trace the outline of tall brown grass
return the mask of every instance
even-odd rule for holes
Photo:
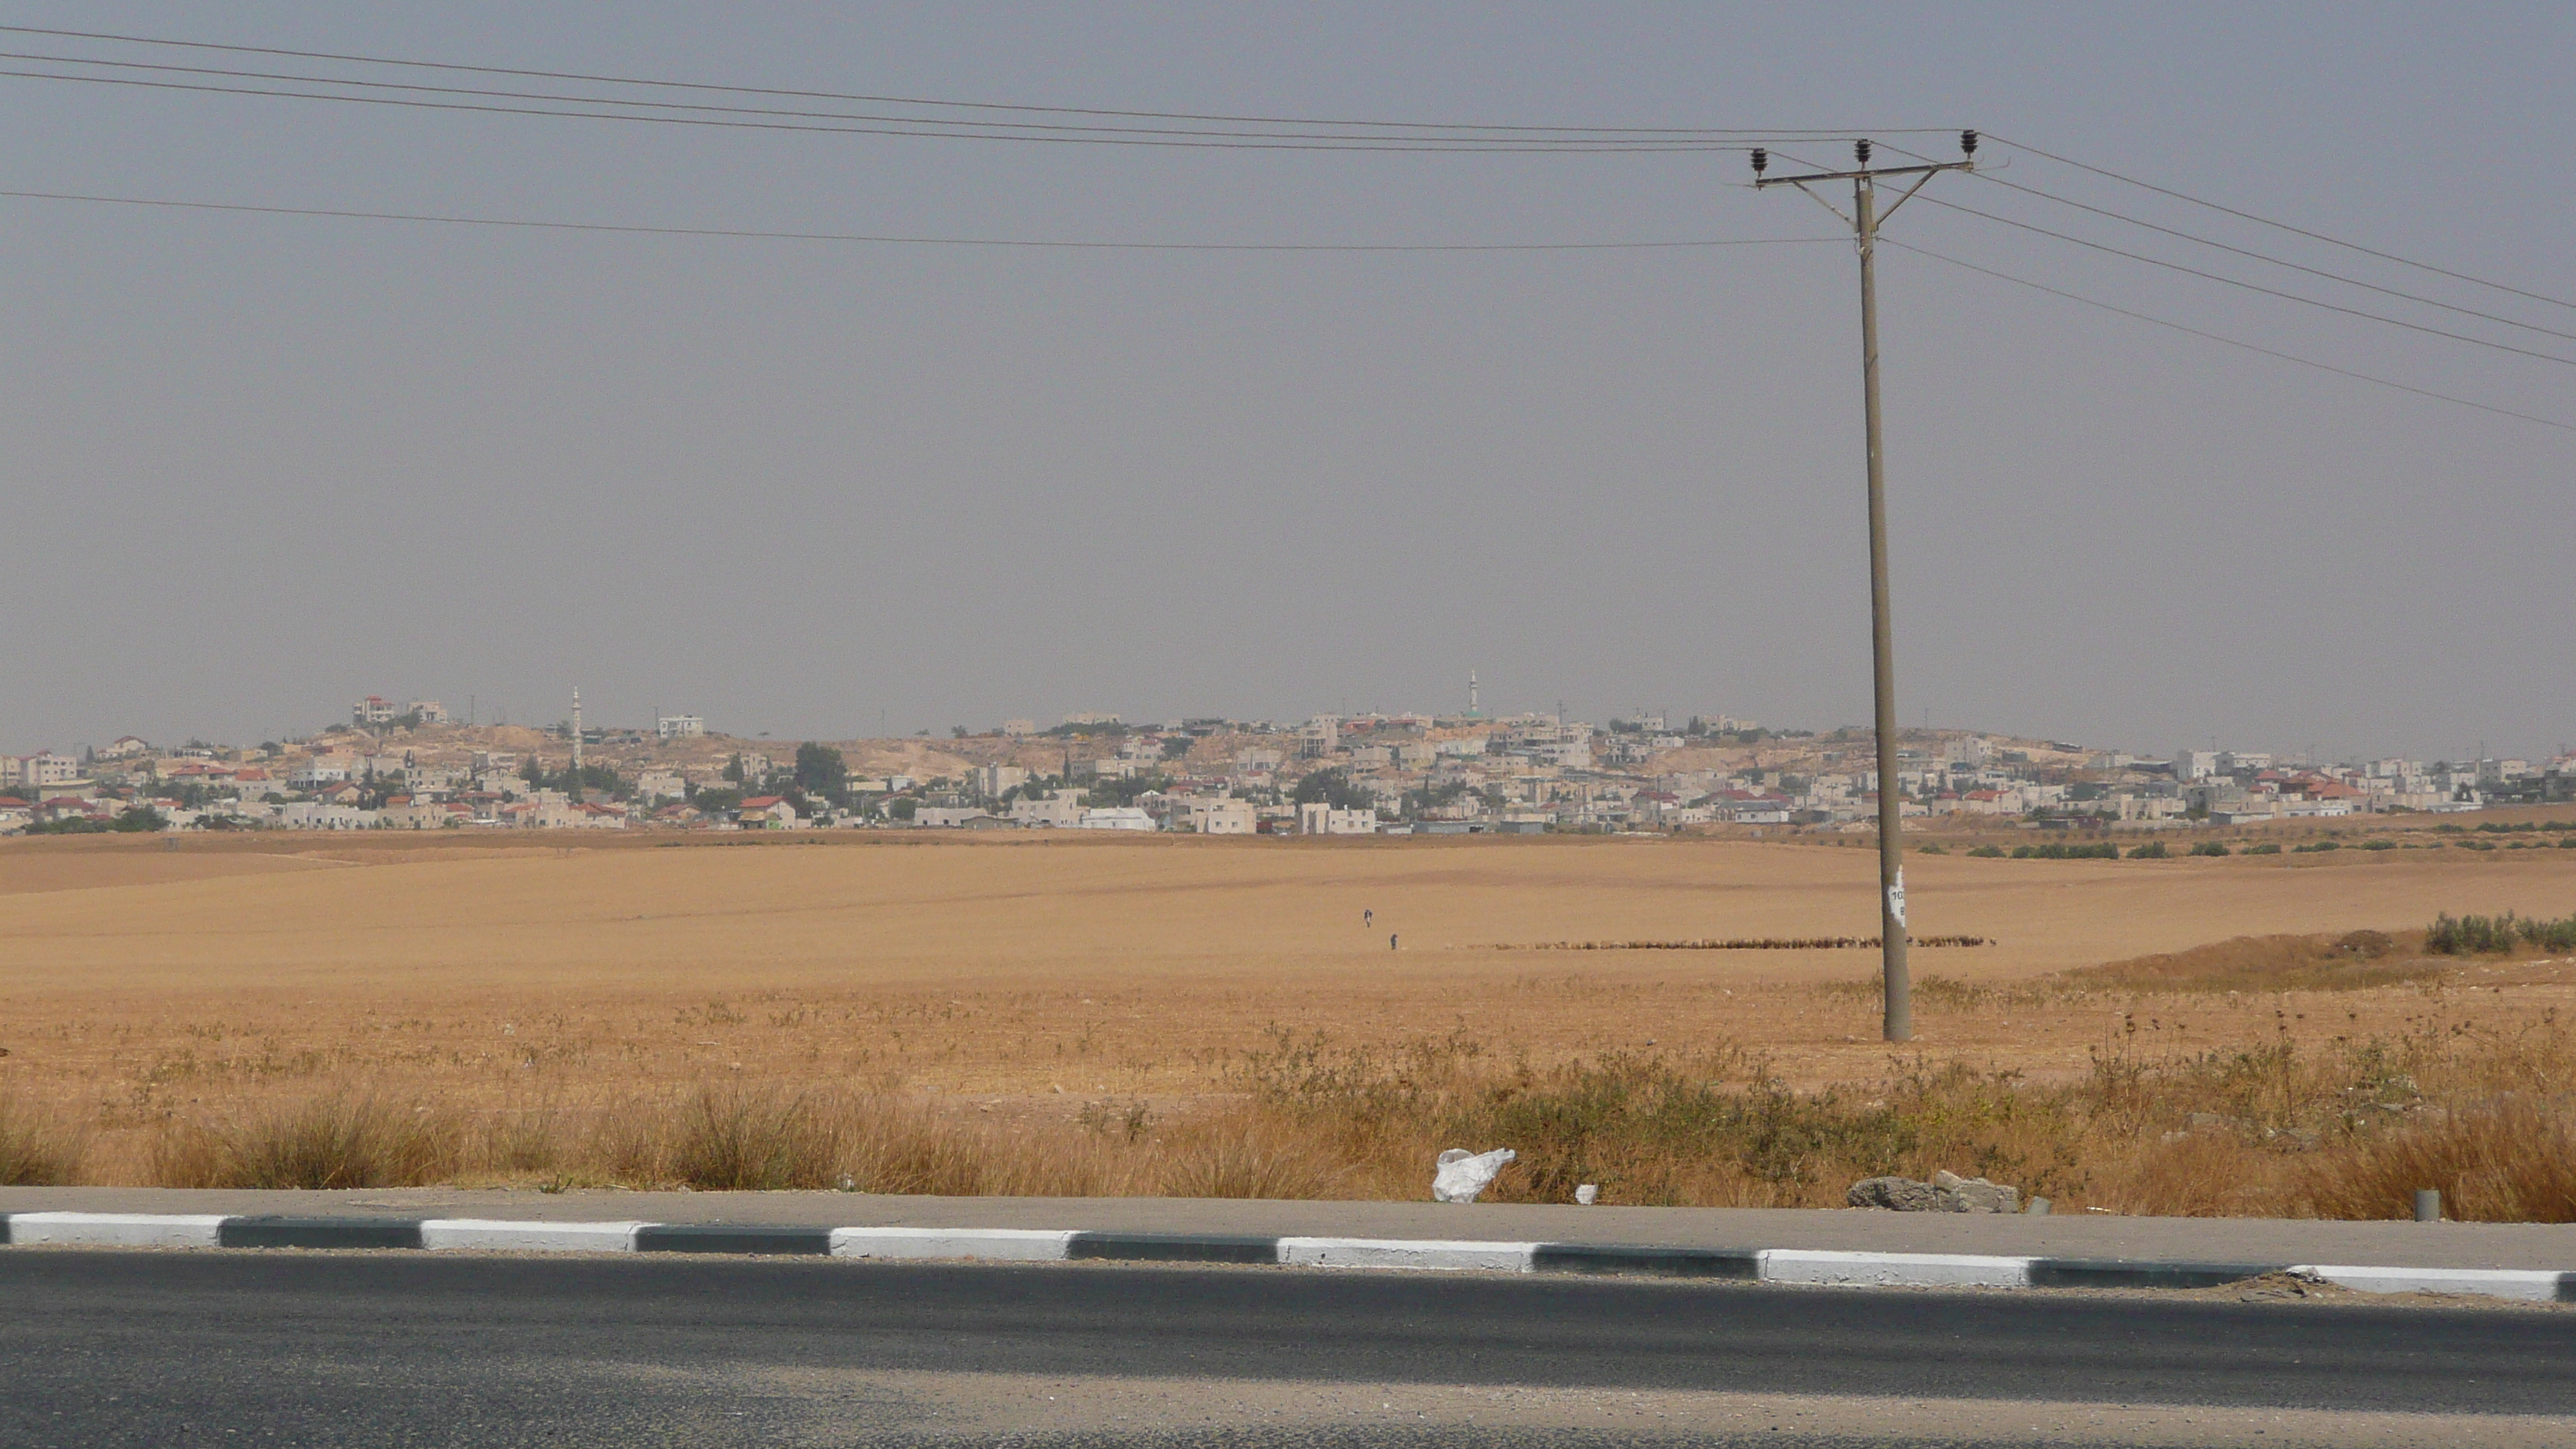
[[[2134,1018],[2109,1031],[2078,1078],[2044,1083],[1955,1061],[1902,1060],[1873,1079],[1794,1091],[1760,1054],[1726,1046],[1690,1053],[1617,1051],[1545,1065],[1495,1053],[1463,1031],[1385,1051],[1281,1032],[1234,1061],[1227,1092],[1159,1118],[1142,1103],[1094,1102],[1074,1116],[1006,1121],[940,1109],[934,1099],[836,1082],[766,1087],[730,1081],[575,1106],[547,1103],[476,1114],[347,1085],[309,1097],[162,1123],[147,1165],[151,1180],[174,1186],[364,1188],[462,1182],[958,1195],[1421,1198],[1438,1150],[1511,1146],[1520,1156],[1488,1193],[1493,1200],[1564,1202],[1586,1181],[1620,1204],[1835,1206],[1857,1178],[1949,1170],[2015,1183],[2029,1194],[2132,1213],[2404,1217],[2416,1188],[2440,1188],[2454,1217],[2576,1222],[2576,1036],[2551,1011],[2513,1031],[2480,1030],[2444,1014],[2431,990],[2427,1009],[2405,1032],[2310,1044],[2280,1016],[2271,1042],[2195,1052],[2148,1050]],[[76,1181],[84,1171],[77,1133],[0,1102],[0,1175],[11,1181]]]
[[[375,1095],[335,1093],[262,1106],[231,1122],[201,1119],[172,1122],[154,1146],[153,1176],[169,1186],[243,1188],[358,1189],[425,1185],[448,1180],[468,1163],[469,1124],[424,1105],[405,1105]]]
[[[59,1110],[37,1106],[10,1094],[0,1094],[0,1186],[36,1186],[64,1184],[79,1181],[88,1147],[88,1134],[63,1116]]]

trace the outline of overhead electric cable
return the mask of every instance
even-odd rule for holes
[[[2161,318],[1940,253],[1925,247],[1881,236],[1879,243],[1999,280],[2194,337],[2298,365],[2436,400],[2569,432],[2576,432],[2575,424],[2466,399],[2266,347]]]
[[[1970,172],[1978,180],[2043,200],[2209,248],[2368,291],[2507,326],[2567,340],[2576,340],[2576,332],[2562,331],[2379,284],[2167,226],[2116,210],[2094,205],[2006,179],[1989,170]],[[1885,149],[1920,160],[1930,160],[1892,144]]]
[[[2576,301],[2569,301],[2391,253],[2214,202],[1987,132],[1988,139],[2036,156],[2174,199],[2298,236],[2456,280],[2576,311]]]
[[[2553,329],[2371,282],[2212,239],[2010,181],[1988,172],[1975,173],[1981,180],[2062,205],[2225,252],[2338,283],[2502,325],[2564,339],[2576,340],[2576,333]]]
[[[2395,318],[2234,278],[2044,228],[2031,223],[1989,213],[1929,196],[1920,198],[1928,204],[2090,249],[2195,277],[2321,309],[2528,358],[2576,367],[2576,359],[2547,353]]]
[[[863,122],[921,129],[923,133],[1026,132],[1087,138],[1137,135],[1200,138],[1374,142],[1396,139],[1364,132],[1288,130],[1257,131],[1085,125],[1003,120],[952,120],[873,113],[787,109],[634,98],[506,90],[146,62],[110,61],[58,55],[0,51],[0,60],[132,70],[249,81],[498,100],[532,101],[572,106],[748,116],[803,121],[821,120]],[[1626,150],[1648,145],[1664,149],[1740,150],[1742,143],[1657,138],[1643,143],[1635,138],[1558,136],[1518,138],[1460,137],[1418,137],[1417,144],[1473,149],[1544,146],[1549,148]]]
[[[403,108],[633,122],[749,130],[1199,149],[1379,152],[1421,154],[1540,154],[1563,155],[1709,152],[1743,150],[1745,145],[1732,142],[1663,142],[1648,140],[1583,144],[1545,139],[1383,138],[1354,137],[1347,140],[1268,139],[1260,132],[1214,133],[1207,137],[1147,132],[1131,135],[1005,134],[937,128],[946,125],[834,125],[637,113],[632,110],[565,109],[372,95],[352,95],[127,77],[0,69],[0,76],[186,92],[313,100]],[[571,102],[640,108],[645,102]]]
[[[1240,115],[946,100],[900,96],[631,77],[594,73],[482,65],[0,24],[0,32],[139,45],[528,78],[926,107],[1252,125],[1368,127],[1377,129],[1542,134],[1667,136],[1684,139],[1717,137],[1847,139],[1860,135],[1934,134],[1948,127],[1897,127],[1845,129],[1582,126],[1367,120]]]
[[[264,215],[598,233],[741,239],[1033,249],[1278,253],[1498,253],[1675,250],[1727,247],[1832,243],[1841,239],[1826,237],[1715,238],[1662,241],[1521,243],[1202,243],[993,238],[896,234],[872,234],[581,222],[175,200],[47,191],[0,190],[1,198]]]

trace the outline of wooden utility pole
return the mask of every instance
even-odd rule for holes
[[[1872,169],[1870,141],[1856,140],[1854,170],[1767,177],[1768,151],[1757,147],[1751,154],[1756,186],[1794,185],[1853,227],[1859,256],[1868,515],[1871,583],[1874,708],[1878,785],[1880,907],[1883,966],[1883,1038],[1891,1043],[1911,1040],[1910,977],[1907,959],[1907,907],[1902,868],[1902,799],[1898,787],[1898,743],[1879,376],[1875,244],[1878,226],[1940,172],[1972,170],[1978,134],[1969,130],[1961,134],[1962,161]],[[1851,180],[1854,210],[1847,215],[1809,187],[1817,182]],[[1881,178],[1917,178],[1882,214],[1876,210],[1875,185]]]

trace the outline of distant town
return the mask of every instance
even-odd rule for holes
[[[696,714],[658,717],[649,728],[584,727],[576,691],[570,717],[550,729],[459,722],[436,700],[368,696],[314,736],[238,745],[125,738],[72,751],[0,756],[0,834],[258,830],[1053,830],[1328,835],[1873,829],[1879,783],[1868,730],[1775,730],[1729,717],[1611,719],[1605,727],[1549,715],[1324,714],[1296,723],[1197,718],[1147,723],[1096,713],[897,739],[785,742],[724,736]],[[2291,763],[2262,752],[2188,749],[2160,758],[1964,730],[1904,731],[1896,784],[1906,818],[2092,832],[2151,831],[2401,812],[2462,812],[2576,797],[2576,758]]]

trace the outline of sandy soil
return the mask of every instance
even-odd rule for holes
[[[1866,993],[1875,951],[1553,951],[1497,949],[1566,941],[1863,935],[1875,930],[1872,854],[1837,845],[1610,839],[1360,841],[860,838],[718,841],[271,837],[26,841],[0,845],[0,1086],[88,1102],[129,1121],[188,1103],[355,1081],[482,1101],[590,1095],[719,1076],[886,1081],[1011,1104],[1126,1094],[1164,1099],[1223,1089],[1242,1052],[1281,1032],[1364,1046],[1463,1032],[1493,1052],[1545,1059],[1612,1048],[1746,1043],[1799,1083],[1867,1077],[1891,1065]],[[2440,910],[2562,915],[2576,908],[2576,852],[2443,849],[2155,862],[1910,859],[1917,932],[1988,936],[1994,945],[1916,952],[1916,974],[2010,988],[2058,970],[2254,933],[2418,929]],[[2503,973],[2365,992],[2123,1001],[2015,988],[1918,1005],[1919,1051],[2043,1073],[2080,1069],[2090,1046],[2134,1026],[2150,1044],[2190,1049],[2296,1033],[2395,1032],[2428,1019],[2510,1022],[2576,999],[2576,963],[2524,963]]]

